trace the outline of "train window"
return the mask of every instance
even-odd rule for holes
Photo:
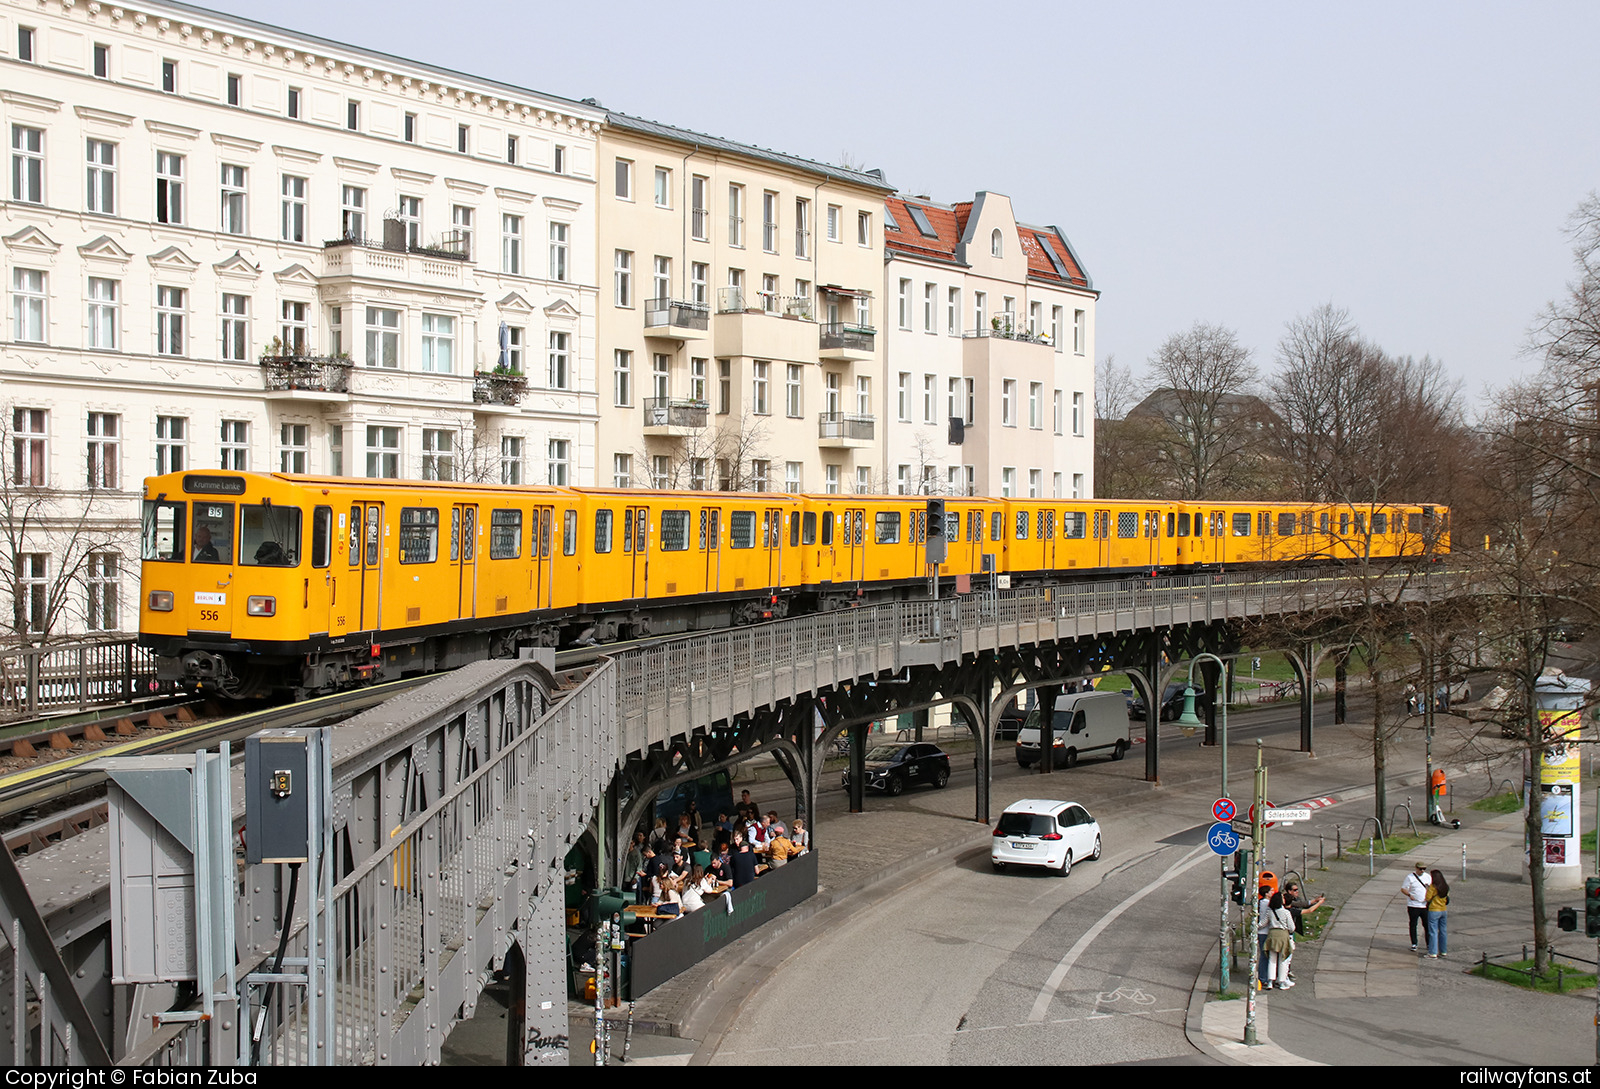
[[[452,563],[457,562],[460,558],[461,529],[462,507],[456,506],[451,509],[451,526],[449,542],[449,558]]]
[[[186,504],[181,502],[145,501],[142,519],[142,557],[145,561],[168,562],[183,562],[185,558],[184,533]]]
[[[613,511],[609,509],[600,509],[595,512],[594,541],[593,550],[598,554],[606,554],[612,550],[612,535]]]
[[[1386,512],[1374,512],[1372,519],[1372,528],[1374,534],[1386,534],[1388,531],[1388,516]]]
[[[623,543],[623,552],[632,553],[633,528],[635,511],[627,508],[624,512]]]
[[[1421,534],[1424,530],[1424,521],[1423,514],[1419,512],[1408,512],[1407,517],[1407,532],[1413,534]]]
[[[1213,529],[1212,536],[1216,537],[1220,537],[1224,536],[1226,523],[1224,512],[1216,510],[1213,514]]]
[[[366,517],[364,535],[365,565],[370,568],[379,565],[379,548],[381,525],[381,507],[376,504],[366,507]]]
[[[991,542],[998,542],[1002,540],[1004,529],[1004,513],[996,511],[991,513],[989,532]]]
[[[551,523],[552,511],[548,507],[540,511],[539,528],[540,539],[539,544],[539,558],[549,558],[551,554]]]
[[[1166,516],[1166,536],[1169,538],[1176,536],[1176,516],[1175,512],[1169,511]]]
[[[896,511],[878,511],[875,517],[875,540],[876,544],[898,543],[900,539],[900,525],[901,521],[900,512]]]
[[[1277,531],[1279,536],[1294,536],[1296,532],[1296,516],[1293,512],[1279,513]]]
[[[578,525],[577,512],[570,509],[564,512],[563,525],[563,554],[570,556],[576,554],[578,539]],[[641,539],[639,547],[642,551],[643,543]],[[643,518],[640,519],[642,529]]]
[[[970,541],[978,542],[982,540],[983,532],[983,512],[976,510],[967,512],[967,536]]]
[[[1055,510],[1048,510],[1043,512],[1043,531],[1042,535],[1044,539],[1054,539],[1055,535]]]
[[[490,559],[511,559],[520,557],[520,548],[522,521],[522,512],[518,510],[504,509],[491,510]]]
[[[1366,535],[1366,512],[1357,512],[1355,515],[1355,533],[1358,535]]]
[[[802,519],[802,544],[809,546],[815,544],[817,535],[817,516],[815,512],[804,512]]]
[[[1348,512],[1341,512],[1339,516],[1338,525],[1338,534],[1345,535],[1349,533],[1350,516]]]
[[[1084,539],[1087,519],[1083,511],[1067,511],[1063,513],[1062,526],[1062,536],[1067,539]]]
[[[434,508],[402,508],[400,519],[399,544],[399,562],[403,564],[428,563],[436,561],[438,557],[439,511]]]
[[[660,520],[660,530],[659,534],[660,548],[663,552],[672,551],[686,551],[689,547],[690,512],[686,510],[669,510],[662,512]]]
[[[1329,532],[1330,523],[1329,514],[1326,512],[1321,512],[1319,518],[1319,531],[1324,534]]]
[[[948,513],[946,517],[946,533],[947,543],[958,543],[960,539],[961,520],[958,513]]]
[[[299,507],[245,504],[241,508],[241,524],[239,560],[243,566],[297,566],[300,560],[302,524],[302,511]]]
[[[1137,538],[1140,534],[1139,516],[1137,512],[1123,511],[1117,513],[1117,535],[1119,539]]]
[[[312,564],[314,568],[327,568],[331,562],[333,526],[333,513],[330,506],[316,506],[314,510],[312,546]]]
[[[730,512],[730,547],[737,549],[754,548],[756,543],[756,515],[754,511],[743,510]]]
[[[360,529],[362,524],[362,508],[358,505],[352,505],[349,514],[348,539],[348,563],[353,567],[360,565],[361,547]]]
[[[853,517],[853,544],[860,547],[864,542],[864,511],[860,510],[855,510]]]
[[[801,525],[801,512],[795,511],[790,513],[790,547],[798,547],[800,543]]]
[[[1247,512],[1237,512],[1232,517],[1232,537],[1251,537],[1251,515]]]
[[[834,534],[834,521],[835,515],[831,512],[824,512],[821,519],[821,544],[826,545],[832,545]]]
[[[720,519],[720,511],[713,509],[708,512],[707,525],[707,551],[717,551],[719,547]]]
[[[233,554],[233,519],[234,503],[197,502],[194,507],[191,534],[191,559],[195,562],[218,563],[231,563]]]
[[[1176,536],[1181,538],[1190,536],[1191,516],[1188,512],[1179,512],[1176,517]],[[1171,536],[1170,523],[1171,515],[1169,515],[1169,536]]]

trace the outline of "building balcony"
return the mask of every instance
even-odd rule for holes
[[[819,327],[819,354],[821,359],[837,361],[865,360],[873,357],[875,346],[875,328],[868,325],[844,322],[825,323]]]
[[[519,404],[527,388],[527,378],[518,372],[477,372],[474,377],[473,400],[475,404],[514,407]]]
[[[462,288],[476,292],[469,268],[464,245],[452,238],[441,239],[436,245],[407,244],[403,236],[382,244],[367,239],[348,236],[324,242],[323,275],[327,277],[349,277],[394,281],[425,287],[441,286]]]
[[[808,361],[816,359],[817,343],[810,299],[802,296],[788,296],[764,292],[747,293],[742,288],[720,288],[714,326],[715,352],[718,356],[750,356],[758,358]]]
[[[819,417],[819,446],[825,448],[859,448],[868,446],[874,441],[875,417],[868,415],[856,415],[840,413],[821,413]]]
[[[260,360],[263,378],[263,387],[269,399],[294,399],[337,402],[347,401],[352,365],[350,359],[300,354],[262,356]]]
[[[648,299],[645,304],[645,332],[647,336],[684,341],[702,339],[708,335],[710,316],[708,307],[703,304],[667,298]]]
[[[1019,323],[1014,313],[1002,313],[991,318],[987,328],[970,329],[963,332],[963,339],[982,338],[994,338],[1049,346],[1052,340],[1047,333],[1035,332],[1029,329],[1025,323]]]
[[[688,437],[706,427],[709,414],[709,402],[684,399],[666,398],[650,398],[643,401],[644,425],[643,433],[647,437]]]

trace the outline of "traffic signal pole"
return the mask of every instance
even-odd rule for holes
[[[1260,966],[1259,939],[1258,935],[1260,906],[1258,892],[1259,873],[1265,854],[1264,834],[1267,791],[1267,770],[1263,762],[1262,740],[1258,739],[1254,787],[1255,801],[1252,820],[1252,846],[1249,869],[1251,880],[1244,892],[1255,906],[1255,914],[1248,913],[1247,937],[1255,941],[1251,946],[1249,984],[1246,997],[1246,1018],[1243,1043],[1252,1046],[1259,1044],[1256,1023],[1256,1011]]]

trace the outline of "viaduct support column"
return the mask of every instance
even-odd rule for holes
[[[1061,685],[1045,685],[1038,689],[1038,703],[1040,728],[1039,733],[1040,756],[1039,761],[1039,774],[1048,774],[1054,771],[1054,709],[1061,690]]]
[[[1162,699],[1164,692],[1164,674],[1162,658],[1163,641],[1153,630],[1147,648],[1144,669],[1150,691],[1146,707],[1146,782],[1159,782],[1159,729]]]
[[[848,805],[850,813],[860,813],[864,811],[865,769],[865,742],[869,723],[858,723],[848,727],[850,783],[848,794]]]

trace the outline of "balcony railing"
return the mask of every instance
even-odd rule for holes
[[[725,313],[740,312],[746,309],[746,296],[743,287],[729,287],[718,288],[718,313]]]
[[[475,403],[514,406],[518,405],[527,388],[527,380],[525,375],[514,372],[477,372],[475,376],[473,399]]]
[[[708,210],[703,208],[696,208],[691,210],[691,237],[697,240],[706,240],[708,227]]]
[[[662,297],[647,300],[645,306],[645,326],[650,327],[669,326],[682,329],[705,330],[709,328],[709,310],[704,304]]]
[[[863,441],[872,441],[874,437],[875,417],[868,415],[859,415],[839,413],[821,413],[819,417],[819,439],[839,439]]]
[[[761,291],[747,292],[743,287],[725,287],[719,289],[717,313],[736,313],[751,309],[758,309],[765,313],[809,321],[814,319],[813,300],[808,296],[779,294],[774,292]]]
[[[262,356],[260,363],[263,370],[264,388],[269,391],[304,391],[334,393],[348,393],[352,363],[348,358],[302,355]]]
[[[963,332],[963,338],[995,338],[1049,345],[1051,341],[1049,334],[1031,331],[1025,323],[1018,323],[1014,314],[1006,313],[991,318],[987,328],[970,329]]]
[[[649,398],[644,400],[643,407],[646,427],[669,427],[702,428],[708,424],[709,402],[693,400],[670,398]]]
[[[820,328],[819,339],[819,347],[824,350],[831,349],[843,349],[870,352],[874,350],[875,338],[875,327],[855,323],[835,322],[823,324]]]
[[[458,232],[452,232],[440,237],[433,246],[409,242],[406,237],[405,224],[399,221],[385,221],[385,234],[382,242],[349,234],[323,242],[325,249],[348,246],[381,251],[410,253],[425,257],[464,262],[469,260],[466,236]]]

